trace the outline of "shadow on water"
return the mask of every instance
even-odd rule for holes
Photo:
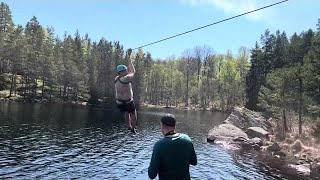
[[[138,128],[139,134],[133,135],[125,128],[123,115],[111,106],[102,109],[91,107],[56,104],[34,104],[10,103],[0,103],[0,179],[7,179],[91,179],[147,179],[147,171],[154,143],[162,137],[160,133],[160,117],[166,113],[171,113],[175,115],[178,122],[177,127],[179,132],[187,133],[193,140],[198,157],[198,166],[190,168],[192,179],[290,179],[294,178],[283,171],[278,171],[269,167],[268,158],[252,158],[258,156],[247,152],[241,152],[226,150],[206,142],[206,134],[212,127],[221,123],[229,115],[225,113],[202,112],[170,109],[141,109],[138,113]],[[296,175],[294,179],[300,179]]]

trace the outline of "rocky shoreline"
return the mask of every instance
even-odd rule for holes
[[[91,105],[88,102],[84,101],[64,101],[61,99],[50,99],[52,100],[46,99],[39,99],[35,98],[31,99],[27,99],[15,97],[10,97],[8,98],[0,98],[0,102],[9,102],[26,103],[44,103],[42,104],[49,103],[67,104],[68,104],[84,106]]]
[[[208,142],[216,144],[226,148],[233,149],[250,150],[275,158],[281,159],[287,162],[287,167],[295,170],[299,174],[315,177],[320,177],[320,153],[318,148],[309,147],[304,145],[299,138],[292,136],[292,134],[285,134],[283,138],[279,138],[274,130],[275,128],[272,122],[263,117],[261,113],[252,111],[245,108],[241,108],[237,107],[224,122],[225,123],[215,127],[209,131],[207,139]]]
[[[148,104],[141,104],[140,107],[151,108],[162,108],[171,109],[184,110],[201,111],[208,111],[219,112],[230,113],[233,111],[229,109],[228,110],[224,110],[216,108],[210,107],[212,108],[201,108],[198,106],[189,106],[187,107],[183,105],[175,106],[156,105]]]

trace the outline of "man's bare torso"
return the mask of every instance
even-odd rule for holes
[[[132,85],[131,83],[125,84],[121,82],[123,82],[127,83],[129,79],[128,79],[125,77],[120,77],[120,79],[115,82],[115,87],[117,103],[122,103],[118,100],[128,101],[132,99],[133,97]],[[116,80],[118,78],[117,76]]]

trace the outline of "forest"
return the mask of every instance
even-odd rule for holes
[[[20,25],[13,22],[11,11],[7,4],[1,2],[0,7],[0,98],[6,99],[27,101],[42,100],[57,102],[87,102],[92,105],[109,102],[114,102],[114,80],[117,75],[115,69],[118,64],[128,64],[129,58],[133,61],[137,72],[133,84],[135,100],[138,105],[153,105],[173,107],[196,107],[200,109],[227,111],[236,106],[244,106],[252,110],[267,112],[282,119],[285,130],[289,130],[287,118],[290,114],[297,116],[301,131],[301,125],[305,119],[318,120],[318,129],[315,133],[320,133],[320,18],[317,23],[317,29],[307,29],[289,36],[283,31],[270,32],[268,28],[251,48],[240,47],[236,55],[229,51],[224,54],[215,53],[214,48],[205,45],[195,46],[182,52],[180,57],[171,57],[164,59],[153,59],[151,52],[144,52],[142,48],[132,54],[131,58],[127,56],[127,51],[119,41],[110,41],[102,37],[99,41],[93,41],[86,33],[83,37],[78,30],[73,34],[66,33],[61,37],[55,34],[54,27],[43,27],[36,17],[32,17],[26,25]]]

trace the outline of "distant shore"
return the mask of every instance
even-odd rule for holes
[[[87,106],[103,107],[104,104],[111,104],[114,102],[112,101],[104,101],[100,99],[97,101],[100,103],[92,104],[87,101],[82,101],[80,100],[76,101],[72,100],[64,101],[63,99],[59,98],[54,98],[50,99],[44,98],[43,99],[39,98],[29,98],[17,97],[13,96],[11,97],[0,97],[0,102],[2,101],[19,102],[40,103],[52,103],[65,104],[69,104]],[[218,108],[210,107],[206,107],[202,108],[197,105],[191,105],[187,106],[183,105],[173,106],[160,105],[156,105],[145,103],[143,103],[139,105],[139,107],[146,108],[158,108],[183,110],[202,111],[223,112],[231,113],[233,109],[223,110]]]
[[[173,106],[159,105],[145,104],[141,104],[140,107],[151,108],[160,108],[169,109],[186,110],[200,111],[204,111],[221,112],[228,112],[228,113],[232,112],[232,109],[226,110],[224,110],[216,108],[210,108],[208,107],[202,108],[196,105],[185,106],[183,105]]]

